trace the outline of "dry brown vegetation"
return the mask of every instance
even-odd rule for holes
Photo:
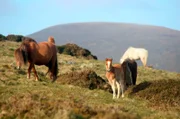
[[[35,83],[33,73],[31,79],[26,79],[27,66],[25,66],[20,70],[16,70],[13,54],[14,50],[18,47],[19,43],[12,42],[6,41],[8,42],[0,42],[0,114],[0,118],[9,119],[19,118],[36,119],[42,118],[47,119],[100,119],[98,118],[107,119],[117,119],[121,118],[126,119],[141,119],[147,118],[151,119],[158,118],[166,119],[175,118],[179,118],[180,114],[180,73],[170,72],[142,67],[138,67],[137,85],[130,87],[125,93],[125,98],[122,98],[113,100],[112,95],[109,91],[109,86],[106,82],[104,61],[92,60],[87,60],[83,58],[78,58],[62,54],[58,55],[59,72],[57,81],[55,83],[51,83],[48,76],[44,76],[48,69],[44,66],[36,66],[41,81]]]
[[[91,90],[95,89],[99,89],[107,91],[112,92],[110,84],[109,86],[106,81],[95,73],[94,71],[90,70],[84,70],[82,71],[75,71],[64,74],[59,76],[60,77],[59,80],[56,80],[61,84],[68,84],[76,86],[81,86],[79,87],[87,88]]]

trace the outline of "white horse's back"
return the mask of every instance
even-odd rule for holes
[[[121,64],[125,61],[130,59],[131,60],[141,60],[144,66],[146,66],[148,55],[148,51],[147,50],[143,48],[139,48],[129,47],[125,52],[121,58],[120,60],[120,64]]]

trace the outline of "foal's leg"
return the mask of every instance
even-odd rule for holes
[[[118,99],[120,96],[120,84],[117,80],[116,83],[118,92],[117,97]]]
[[[122,94],[121,96],[124,97],[124,93],[126,89],[126,84],[125,79],[121,77],[120,82],[120,83]]]
[[[124,84],[121,83],[120,86],[121,84],[121,89],[122,93],[121,97],[125,97],[124,96],[125,87]]]
[[[113,99],[117,98],[116,97],[116,95],[115,84],[116,82],[114,78],[112,81],[112,82],[111,86],[113,91]]]

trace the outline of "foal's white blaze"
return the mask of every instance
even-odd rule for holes
[[[110,66],[111,62],[109,61],[107,61],[107,71],[110,71]]]

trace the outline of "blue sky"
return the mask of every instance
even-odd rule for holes
[[[177,30],[180,30],[180,0],[0,0],[0,34],[6,35],[10,34],[14,34],[27,35],[38,31],[51,26],[68,23],[81,22],[113,22],[145,24],[149,25],[162,26]]]

